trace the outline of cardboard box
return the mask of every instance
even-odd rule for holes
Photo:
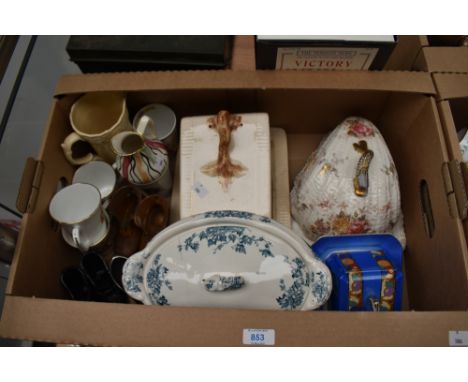
[[[454,72],[455,73],[468,73],[468,47],[458,46],[453,46],[459,41],[462,36],[444,36],[438,39],[431,38],[428,36],[418,36],[419,44],[421,48],[412,69],[434,73]],[[436,37],[441,37],[443,36],[433,36]]]
[[[398,40],[396,45],[383,70],[403,70],[410,71],[413,69],[414,63],[421,49],[420,36],[410,35],[398,35]]]
[[[449,158],[436,106],[434,85],[429,73],[381,72],[203,71],[80,75],[63,77],[58,85],[38,161],[32,161],[26,171],[21,193],[22,207],[27,209],[12,266],[0,328],[0,336],[53,342],[92,345],[177,345],[242,346],[244,329],[274,329],[273,344],[282,346],[305,345],[447,345],[454,340],[449,331],[468,331],[468,287],[465,243],[462,221],[450,216],[449,199],[443,177],[450,180],[450,173],[444,172]],[[272,126],[284,128],[288,135],[289,177],[293,179],[322,138],[347,116],[358,115],[368,118],[379,127],[393,155],[399,174],[408,245],[405,254],[407,297],[403,312],[382,313],[317,311],[311,312],[294,312],[199,308],[184,308],[69,301],[60,285],[58,276],[64,267],[78,263],[80,254],[65,244],[48,212],[48,205],[61,179],[72,180],[73,168],[65,160],[59,144],[71,130],[68,119],[70,107],[82,92],[107,90],[127,91],[130,114],[149,102],[164,102],[175,110],[178,117],[212,114],[223,108],[238,112],[268,112]],[[430,233],[426,228],[428,220],[432,222]]]
[[[383,69],[386,70],[411,70],[415,60],[421,48],[419,36],[405,35],[400,35],[394,48]],[[242,35],[240,36],[235,36],[233,43],[233,52],[230,69],[235,70],[256,70],[255,47],[255,36],[251,35]]]
[[[328,36],[312,35],[295,36],[291,35],[258,35],[256,39],[256,69],[297,70],[374,70],[383,69],[396,44],[396,37],[391,35],[385,36],[344,36],[332,35]]]
[[[457,135],[457,131],[464,127],[468,127],[468,74],[458,74],[436,73],[432,75],[438,94],[438,107],[447,146],[450,164],[453,169],[452,185],[447,188],[452,188],[451,197],[451,205],[452,215],[461,221],[463,225],[465,233],[465,237],[468,237],[468,200],[466,190],[468,186],[468,164],[463,159]],[[468,253],[467,244],[465,240],[464,247],[465,253]]]

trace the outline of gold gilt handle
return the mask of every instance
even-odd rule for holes
[[[359,160],[356,168],[356,172],[355,176],[353,180],[354,186],[354,191],[357,196],[362,197],[367,196],[369,185],[368,168],[369,170],[370,163],[374,155],[373,151],[368,149],[366,141],[361,140],[359,143],[354,143],[353,146],[356,151],[362,154]]]

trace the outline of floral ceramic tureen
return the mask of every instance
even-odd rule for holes
[[[122,280],[125,290],[130,296],[147,304],[186,306],[297,310],[311,310],[319,307],[326,302],[330,295],[332,286],[331,276],[327,266],[314,256],[309,247],[290,230],[269,218],[246,212],[234,211],[215,211],[205,213],[184,219],[168,227],[153,238],[144,250],[135,254],[128,259],[124,267]]]
[[[314,241],[324,235],[333,235],[375,233],[393,233],[404,247],[406,242],[403,227],[403,218],[400,205],[400,194],[398,176],[392,157],[380,132],[369,120],[357,117],[351,117],[346,119],[323,140],[317,151],[313,153],[295,180],[291,196],[291,209],[293,217],[308,240]]]

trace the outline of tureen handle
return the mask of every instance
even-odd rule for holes
[[[125,291],[128,295],[136,300],[144,302],[145,298],[145,290],[143,282],[143,270],[146,259],[144,257],[144,251],[141,251],[128,258],[124,265],[122,272],[122,283],[124,287]]]
[[[330,271],[324,263],[317,259],[308,259],[307,262],[310,266],[309,279],[310,284],[309,285],[310,290],[304,303],[301,310],[313,310],[318,308],[328,300],[331,294],[332,288],[332,279]]]
[[[208,292],[216,292],[228,290],[239,289],[245,284],[245,280],[242,276],[230,275],[213,274],[209,275],[205,275],[202,279],[202,284]]]

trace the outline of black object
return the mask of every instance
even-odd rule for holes
[[[230,61],[232,46],[232,36],[168,36],[71,36],[66,48],[71,60],[77,64],[84,73],[97,72],[136,71],[169,70],[202,69],[221,69],[226,67]]]
[[[286,68],[292,69],[341,70],[346,69],[347,62],[347,58],[351,57],[356,54],[352,49],[365,48],[378,48],[378,51],[368,70],[378,70],[383,69],[397,42],[396,35],[393,42],[354,41],[348,40],[337,40],[277,39],[260,39],[256,36],[255,52],[257,69],[283,69],[282,64],[281,55],[279,61],[279,67],[277,67],[277,59],[278,49],[283,48],[303,48],[298,59],[299,63],[297,68]],[[336,51],[318,52],[319,48],[337,48]],[[313,58],[307,61],[300,59],[307,56],[318,57],[317,62],[313,63]],[[354,70],[361,70],[365,68],[353,67]],[[312,49],[317,50],[311,54]],[[307,48],[311,48],[309,52]]]
[[[8,36],[2,35],[0,38],[0,83],[1,83],[9,63],[14,50],[18,40],[19,36],[14,36],[12,35]]]
[[[87,276],[92,286],[95,300],[101,302],[127,302],[128,299],[126,294],[115,284],[107,267],[103,259],[97,254],[91,252],[83,256],[81,262],[81,268]]]
[[[125,289],[124,288],[122,284],[122,273],[124,265],[127,260],[127,258],[122,256],[116,256],[112,258],[110,265],[110,272],[113,280],[115,284],[119,286],[123,291]]]
[[[467,36],[461,35],[428,35],[427,38],[430,46],[446,47],[465,46],[466,46],[466,42]]]
[[[92,287],[87,277],[80,268],[76,267],[71,267],[66,269],[62,272],[60,280],[62,285],[66,289],[69,294],[71,299],[75,300],[86,301],[93,301],[93,294]]]

